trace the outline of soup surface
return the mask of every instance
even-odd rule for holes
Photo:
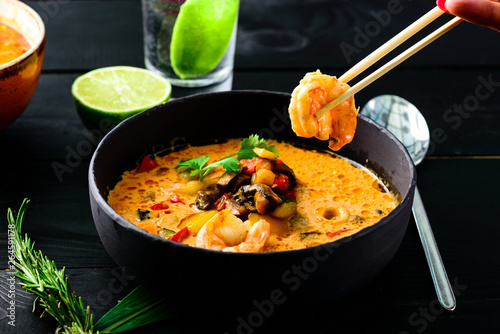
[[[0,65],[4,64],[11,61],[15,59],[30,49],[30,44],[23,35],[13,28],[6,24],[0,21]]]
[[[225,251],[244,252],[279,251],[306,248],[346,237],[374,224],[391,212],[398,204],[397,197],[369,170],[346,159],[328,154],[296,147],[289,144],[269,141],[271,148],[257,151],[258,157],[240,160],[241,171],[229,173],[222,168],[228,166],[223,164],[210,169],[200,182],[200,174],[190,175],[194,168],[179,168],[179,164],[206,166],[241,151],[240,140],[230,140],[224,143],[202,146],[191,147],[152,159],[145,157],[138,169],[124,172],[121,179],[109,193],[108,202],[116,212],[137,226],[153,234],[189,245]],[[199,159],[188,159],[209,156],[205,164]],[[273,149],[279,151],[279,158],[269,152]],[[229,182],[222,181],[229,175],[233,177]],[[235,181],[244,185],[234,185]],[[257,160],[256,167],[251,164]],[[215,193],[215,199],[209,199]]]

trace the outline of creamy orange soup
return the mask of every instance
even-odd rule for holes
[[[186,172],[179,172],[178,163],[195,157],[210,156],[208,164],[228,156],[239,150],[240,140],[231,140],[225,143],[187,148],[164,156],[157,156],[142,163],[137,169],[124,172],[121,179],[109,193],[108,202],[116,212],[137,226],[151,233],[189,245],[228,251],[279,251],[306,248],[346,237],[376,223],[391,212],[398,204],[396,196],[370,171],[346,159],[315,151],[298,148],[288,144],[268,141],[279,150],[278,165],[282,161],[294,174],[287,173],[295,185],[282,191],[277,188],[277,179],[283,179],[279,169],[275,171],[274,182],[267,179],[268,170],[259,182],[268,183],[283,201],[261,213],[248,211],[242,206],[244,212],[235,220],[229,211],[236,212],[229,204],[220,206],[221,200],[202,211],[198,206],[200,193],[213,187],[225,171],[220,166],[215,168],[200,182],[198,176],[186,179]],[[219,220],[224,220],[224,230],[203,226],[218,213]],[[254,232],[261,238],[267,225],[271,230],[264,243],[248,235]],[[257,222],[261,222],[263,230],[248,232]],[[257,206],[257,198],[246,207]],[[206,233],[210,240],[201,238],[201,233]],[[261,248],[252,247],[261,242]],[[225,198],[234,196],[235,190]],[[223,244],[216,238],[224,238]],[[241,242],[242,246],[234,248]],[[255,178],[252,173],[252,182]]]
[[[23,35],[13,28],[6,24],[0,21],[0,65],[4,64],[13,60],[20,56],[24,53],[29,50],[30,44]]]

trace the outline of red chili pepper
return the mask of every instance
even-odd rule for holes
[[[214,207],[219,211],[223,210],[226,206],[226,204],[230,196],[230,194],[228,193],[224,193],[223,196],[222,196],[214,203]]]
[[[288,176],[287,176],[283,174],[277,174],[274,181],[274,186],[275,184],[277,188],[282,191],[288,190],[290,187],[290,182]]]
[[[255,158],[249,159],[244,159],[240,160],[240,162],[242,165],[242,169],[243,173],[248,174],[252,174],[255,172],[256,166],[263,162],[263,159],[254,157]]]
[[[171,203],[178,203],[185,204],[177,195],[173,195],[170,200]]]
[[[353,229],[345,229],[343,230],[336,231],[334,232],[329,232],[325,234],[330,238],[331,238],[338,235],[352,230]]]
[[[181,242],[186,238],[188,237],[190,233],[188,229],[188,227],[185,227],[179,231],[170,238],[170,240],[177,242]]]
[[[170,207],[166,204],[162,203],[157,203],[159,204],[156,204],[152,206],[151,205],[151,210],[166,210]]]
[[[145,156],[141,162],[141,163],[137,169],[136,172],[137,173],[145,172],[153,169],[158,166],[158,163],[154,160],[147,156]]]

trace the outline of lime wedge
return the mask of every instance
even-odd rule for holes
[[[91,130],[97,129],[107,133],[103,127],[110,129],[125,119],[142,111],[164,102],[170,98],[171,92],[171,85],[166,79],[148,70],[125,66],[115,66],[97,69],[89,72],[77,78],[72,85],[72,94],[76,109],[84,125]]]
[[[187,0],[181,7],[180,12],[174,26],[170,49],[170,55],[172,67],[174,71],[181,79],[185,79],[202,76],[212,71],[222,59],[229,44],[235,23],[237,18],[239,2],[238,0]]]

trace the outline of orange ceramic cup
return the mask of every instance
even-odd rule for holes
[[[5,129],[17,119],[28,105],[35,91],[40,76],[44,54],[45,42],[45,28],[42,20],[38,14],[30,7],[18,0],[0,0],[0,22],[1,22],[15,29],[19,32],[27,39],[30,44],[29,50],[15,59],[6,63],[0,65],[0,130]]]

